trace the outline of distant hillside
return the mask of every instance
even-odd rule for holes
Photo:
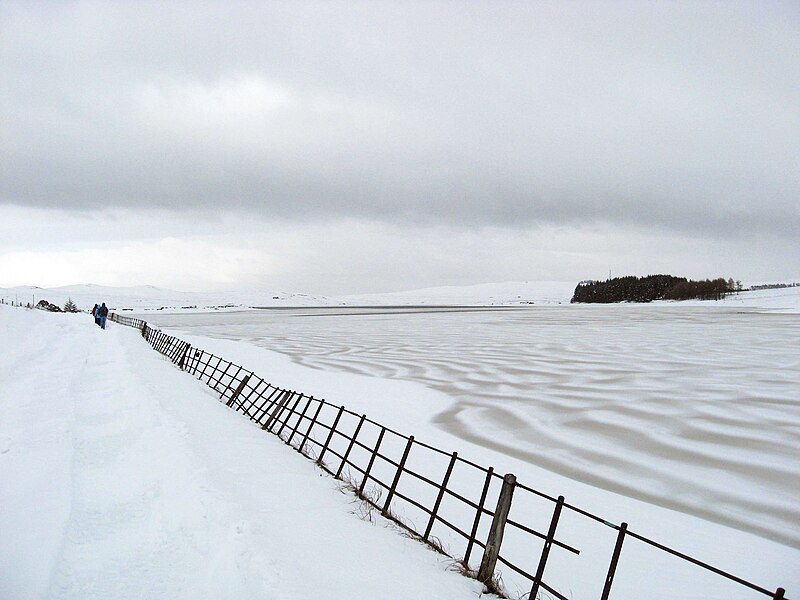
[[[480,284],[468,286],[449,286],[390,293],[343,296],[327,296],[273,291],[185,292],[148,286],[128,287],[111,287],[88,284],[51,288],[24,286],[12,288],[0,288],[0,299],[5,302],[37,303],[43,299],[62,308],[70,297],[80,310],[88,310],[96,302],[106,302],[113,310],[144,314],[153,311],[180,312],[232,310],[246,310],[252,307],[371,306],[441,305],[510,306],[546,306],[569,305],[575,286],[575,282],[543,282],[529,281]],[[800,287],[782,286],[761,283],[758,290],[727,294],[718,304],[786,312],[800,312]],[[703,305],[703,301],[687,300],[681,305]],[[582,282],[577,288],[586,288],[591,282]]]
[[[535,305],[568,303],[575,282],[506,282],[461,286],[447,286],[400,292],[337,296],[329,296],[266,290],[262,291],[185,292],[149,286],[115,287],[86,284],[49,288],[28,286],[0,289],[0,297],[7,302],[37,303],[43,299],[62,307],[70,297],[81,310],[89,309],[97,302],[104,302],[114,310],[140,312],[156,310],[175,311],[231,310],[261,307],[346,306],[431,305]]]

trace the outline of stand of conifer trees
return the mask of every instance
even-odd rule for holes
[[[629,276],[614,278],[604,281],[585,281],[578,284],[571,299],[571,303],[649,302],[655,300],[685,300],[689,299],[718,300],[727,294],[736,291],[736,287],[732,279],[719,278],[712,280],[688,280],[687,278],[668,275],[651,275],[644,277]]]

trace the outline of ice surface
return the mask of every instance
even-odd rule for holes
[[[462,438],[583,482],[741,529],[800,548],[800,343],[799,316],[673,305],[620,305],[458,311],[336,309],[208,315],[159,315],[150,321],[183,332],[244,341],[289,355],[296,363],[313,368],[419,382],[444,393],[454,401],[451,406],[428,414],[432,423]],[[425,411],[412,397],[398,410]],[[294,389],[302,389],[302,382],[292,382]]]

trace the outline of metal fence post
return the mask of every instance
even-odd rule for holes
[[[429,519],[423,539],[427,541],[435,521],[440,505],[445,493],[447,485],[457,459],[457,452],[453,452],[436,500]]]
[[[615,573],[619,559],[627,528],[627,523],[623,522],[620,526],[615,546],[601,598],[601,600],[608,600]]]
[[[303,453],[305,447],[314,426],[317,422],[318,417],[324,404],[322,400],[317,400],[318,404],[317,408],[313,417],[310,422],[308,427],[297,449],[298,452]],[[312,401],[314,400],[313,396],[309,397]]]
[[[385,503],[381,512],[383,516],[387,516],[389,512],[390,504],[397,487],[401,475],[405,467],[405,464],[414,441],[414,436],[409,436],[403,455],[400,462],[390,489],[389,489]]]
[[[342,414],[344,411],[344,406],[342,405],[339,410],[333,423],[330,429],[329,434],[317,460],[317,463],[321,466],[323,466],[323,457],[326,452],[335,432]]]
[[[477,579],[485,585],[489,585],[492,580],[503,537],[504,529],[510,509],[517,478],[512,474],[506,474],[503,479],[503,485],[498,500],[478,574]]]
[[[298,419],[286,443],[291,446],[291,442],[299,427],[310,405],[313,398],[308,396],[307,402],[301,414],[299,414]],[[300,399],[303,395],[301,392]]]
[[[303,396],[302,393],[293,392],[296,396],[295,402],[289,410],[287,415],[285,419],[282,423],[276,435],[281,439],[282,432],[290,420],[292,415],[296,413],[296,409]],[[283,413],[281,411],[279,418]],[[286,443],[288,444],[288,440]]]
[[[366,418],[366,415],[362,414],[353,435],[345,452],[343,456],[342,461],[335,475],[335,479],[339,479],[346,464],[349,457],[351,451],[354,445],[359,434],[363,424]]]
[[[382,426],[374,448],[371,454],[371,457],[358,490],[358,496],[363,497],[365,487],[369,477],[372,467],[374,463],[387,428]]]
[[[283,410],[285,405],[293,395],[295,393],[288,390],[284,390],[283,394],[276,403],[269,418],[267,420],[262,427],[262,429],[271,431],[273,425],[278,419],[279,415]]]
[[[554,540],[557,526],[560,515],[564,502],[564,497],[559,495],[554,511],[537,570],[529,597],[533,599],[536,598],[539,588],[542,583],[543,576],[550,549]]]
[[[469,560],[473,546],[476,540],[477,532],[482,514],[484,510],[484,505],[493,474],[493,467],[489,467],[487,471],[486,477],[471,531],[463,561],[464,566],[469,570]]]

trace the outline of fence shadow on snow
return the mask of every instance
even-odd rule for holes
[[[581,550],[556,537],[558,526],[568,514],[615,531],[600,599],[609,599],[624,541],[635,540],[774,600],[786,600],[783,587],[771,591],[629,530],[626,523],[615,524],[566,502],[563,496],[556,498],[519,483],[513,474],[503,474],[419,441],[351,411],[305,394],[276,386],[244,368],[149,326],[145,321],[112,313],[111,321],[138,329],[147,342],[181,369],[193,375],[220,394],[220,400],[316,463],[331,475],[342,480],[368,507],[394,522],[413,537],[457,561],[461,571],[479,580],[493,591],[503,592],[497,562],[530,582],[530,600],[544,591],[561,600],[569,599],[545,581],[545,569],[551,550],[579,555]],[[456,553],[449,549],[460,540],[464,551]],[[527,524],[533,519],[540,523],[538,528]],[[515,541],[503,547],[503,539]]]

